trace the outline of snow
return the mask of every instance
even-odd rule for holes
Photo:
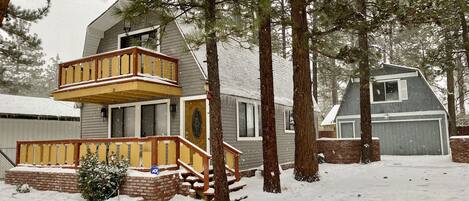
[[[335,119],[340,107],[340,105],[334,105],[324,119],[321,124],[321,126],[330,125],[336,124],[335,123]]]
[[[355,140],[359,141],[362,139],[360,138],[320,138],[317,140],[324,141],[337,141],[348,140],[346,141],[351,140]],[[379,138],[377,137],[372,137],[372,140],[379,140]]]
[[[16,193],[16,186],[6,184],[2,181],[0,181],[0,200],[5,201],[40,201],[44,200],[51,201],[85,201],[80,194],[76,193],[64,193],[53,191],[38,191],[32,188],[30,193]],[[132,198],[128,196],[124,195],[118,196],[107,200],[110,201],[139,201],[144,200],[141,198]]]
[[[0,99],[2,103],[0,106],[0,113],[7,114],[16,114],[39,115],[55,116],[76,117],[80,117],[80,110],[74,107],[74,103],[72,102],[55,101],[50,98],[43,98],[11,95],[0,94]]]
[[[161,171],[158,175],[154,174],[152,174],[149,172],[145,172],[134,170],[128,170],[127,173],[128,176],[133,177],[157,177],[167,175],[179,173],[176,171]],[[176,175],[174,176],[178,176],[180,175]]]
[[[358,200],[375,201],[416,200],[432,201],[453,200],[465,200],[469,195],[467,188],[469,184],[469,164],[451,162],[450,156],[382,156],[382,161],[366,165],[358,164],[320,164],[320,181],[313,183],[297,182],[293,177],[293,170],[291,169],[281,172],[282,194],[263,193],[263,179],[258,174],[254,177],[241,179],[248,185],[244,189],[230,194],[231,198],[238,198],[247,195],[247,201],[279,201],[283,200],[300,201],[306,200],[329,201],[354,201]],[[194,199],[178,195],[171,201],[194,201]]]
[[[18,167],[11,168],[10,171],[20,171],[37,172],[42,172],[59,173],[76,173],[76,171],[75,169],[67,168],[62,168],[58,167],[52,168],[32,167],[24,166],[16,166]]]

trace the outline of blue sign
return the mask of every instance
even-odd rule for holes
[[[152,166],[150,170],[151,174],[153,174],[158,175],[160,171],[158,167],[156,166]]]

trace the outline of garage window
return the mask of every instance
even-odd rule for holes
[[[373,102],[393,102],[398,101],[400,100],[399,95],[399,82],[398,80],[395,80],[391,81],[386,81],[374,82],[372,85],[372,98]]]

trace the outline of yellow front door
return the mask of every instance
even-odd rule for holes
[[[206,120],[206,99],[200,100],[193,100],[185,102],[185,138],[202,149],[207,151],[207,147]]]

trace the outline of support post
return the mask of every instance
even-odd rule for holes
[[[15,163],[16,161],[16,165],[17,167],[19,163],[20,165],[20,153],[21,145],[17,140],[16,145],[16,158]]]
[[[209,159],[206,157],[204,157],[204,164],[203,162],[204,170],[204,191],[208,190],[209,186]]]
[[[80,151],[81,143],[75,143],[74,146],[74,166],[77,167],[79,166],[80,155]]]

